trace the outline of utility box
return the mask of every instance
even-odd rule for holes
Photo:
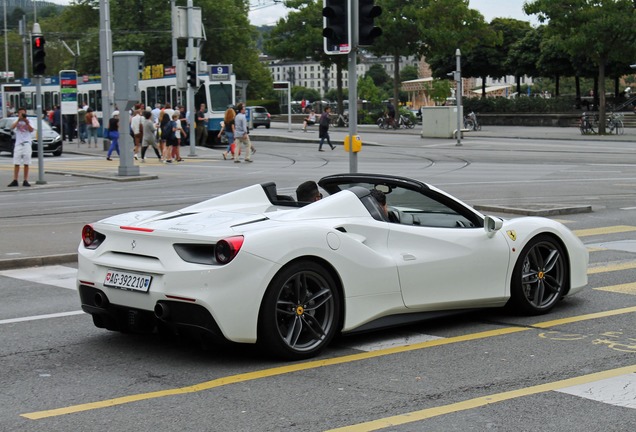
[[[458,107],[456,106],[436,106],[434,107],[422,107],[421,111],[422,115],[422,127],[421,138],[453,138],[457,129]],[[460,118],[463,118],[460,112]],[[461,123],[463,128],[463,120]]]

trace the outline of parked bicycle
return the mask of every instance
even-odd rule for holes
[[[342,114],[338,114],[337,116],[332,116],[331,119],[331,126],[336,127],[348,127],[349,125],[349,121],[348,116],[346,116]]]
[[[477,131],[481,130],[481,126],[479,122],[478,121],[477,116],[472,110],[468,115],[464,117],[464,128],[470,130]]]
[[[607,122],[607,128],[610,134],[615,133],[613,134],[622,135],[624,134],[623,114],[621,113],[615,113],[613,112],[608,115]]]
[[[413,122],[409,116],[404,114],[400,114],[399,116],[398,123],[398,127],[402,127],[411,129],[415,127],[415,122]]]
[[[580,121],[580,130],[582,135],[591,134],[595,134],[598,129],[598,115],[585,112],[583,112]]]

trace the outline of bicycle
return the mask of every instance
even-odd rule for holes
[[[380,129],[387,129],[392,128],[396,129],[399,127],[396,120],[391,118],[387,116],[389,115],[383,115],[378,118],[376,123]]]
[[[611,113],[608,115],[607,122],[608,130],[610,134],[614,133],[618,135],[624,135],[624,125],[622,120],[623,114],[621,113]]]
[[[338,114],[338,115],[331,118],[331,126],[336,127],[342,126],[344,127],[348,127],[349,125],[349,121],[348,116],[344,116],[343,114]]]
[[[583,112],[580,121],[580,130],[582,135],[591,134],[595,134],[598,127],[598,116],[595,114],[590,114],[586,112]]]
[[[415,127],[415,123],[413,122],[409,116],[402,114],[399,115],[398,123],[398,127],[404,126],[402,127],[406,128],[411,129]]]
[[[478,131],[481,130],[481,124],[478,122],[477,117],[475,113],[471,111],[468,115],[464,117],[464,128],[470,130],[474,131]]]

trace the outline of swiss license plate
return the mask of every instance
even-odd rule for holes
[[[143,274],[133,273],[109,269],[106,274],[104,282],[104,286],[127,290],[131,291],[148,292],[152,280],[152,276]]]

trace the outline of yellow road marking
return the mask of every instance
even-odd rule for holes
[[[636,373],[636,365],[623,367],[609,370],[534,386],[520,389],[476,398],[447,405],[430,408],[358,424],[334,429],[326,432],[352,432],[373,431],[390,427],[416,422],[451,413],[482,407],[487,405],[517,398],[579,385],[632,373]]]
[[[224,377],[189,386],[126,396],[100,401],[54,409],[21,414],[20,416],[33,420],[115,406],[138,401],[168,396],[180,395],[208,390],[222,386],[323,367],[348,363],[434,347],[516,333],[538,328],[545,328],[588,320],[601,318],[636,312],[636,306],[542,322],[528,327],[510,327],[442,339],[431,340],[411,345],[400,346],[369,352],[360,353],[328,359],[316,360],[297,364],[278,367]]]
[[[612,292],[625,294],[629,294],[636,295],[636,283],[625,283],[627,284],[622,284],[611,286],[595,288],[595,290]]]
[[[628,262],[612,264],[603,266],[597,266],[588,268],[587,275],[615,271],[619,271],[623,270],[636,269],[636,261],[631,261],[633,262]]]
[[[587,247],[588,252],[597,252],[609,250],[607,248],[597,247]]]
[[[597,228],[588,229],[574,230],[573,233],[579,237],[608,234],[612,234],[628,232],[636,231],[636,226],[627,226],[619,225],[617,226],[612,226]]]

